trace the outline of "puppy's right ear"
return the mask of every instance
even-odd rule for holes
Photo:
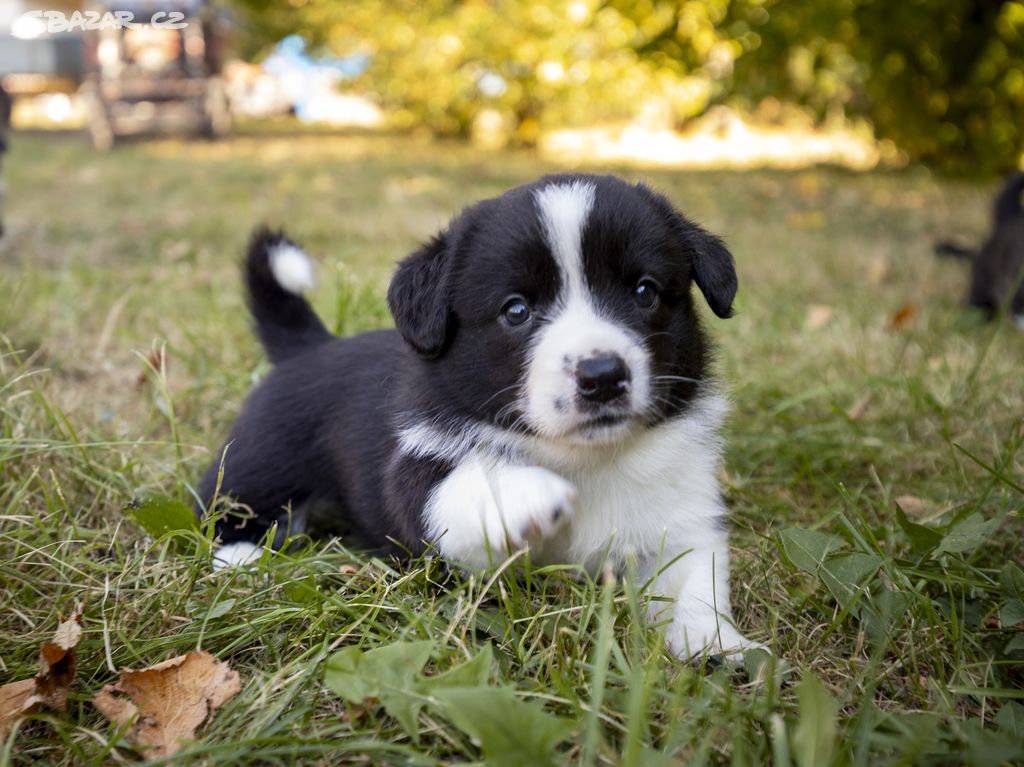
[[[423,357],[432,359],[441,356],[447,348],[454,331],[454,321],[450,301],[450,283],[451,259],[447,232],[443,232],[401,261],[388,290],[387,301],[398,330],[404,339]]]

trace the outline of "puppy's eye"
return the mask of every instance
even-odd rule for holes
[[[644,278],[638,282],[633,291],[633,296],[634,300],[639,307],[643,309],[654,309],[658,303],[660,290],[656,282],[648,278]]]
[[[531,311],[528,305],[524,299],[520,297],[512,297],[507,301],[502,310],[502,315],[506,323],[511,326],[520,326],[529,320],[531,316]]]

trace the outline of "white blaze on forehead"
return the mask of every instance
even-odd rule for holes
[[[564,282],[563,294],[579,296],[585,292],[583,270],[582,247],[583,231],[594,202],[595,188],[593,184],[581,181],[575,181],[568,184],[551,184],[535,192],[535,198],[546,238]]]
[[[523,412],[527,423],[541,436],[561,438],[573,434],[585,416],[577,406],[577,387],[574,372],[579,360],[597,354],[612,354],[621,357],[630,372],[629,405],[634,414],[642,412],[649,403],[649,364],[647,353],[631,331],[611,318],[603,316],[599,303],[586,284],[583,256],[583,234],[594,205],[596,189],[592,182],[575,181],[548,185],[533,193],[544,235],[560,273],[562,284],[557,301],[551,309],[544,326],[532,341],[522,400]]]

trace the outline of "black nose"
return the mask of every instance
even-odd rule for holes
[[[575,375],[580,396],[589,401],[598,402],[608,402],[623,394],[626,390],[630,375],[628,368],[622,358],[614,354],[608,354],[581,360],[577,365]]]

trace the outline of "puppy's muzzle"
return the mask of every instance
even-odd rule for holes
[[[595,403],[608,403],[621,397],[628,392],[631,375],[628,367],[623,359],[617,354],[602,354],[578,361],[575,376],[578,394],[584,400]]]

